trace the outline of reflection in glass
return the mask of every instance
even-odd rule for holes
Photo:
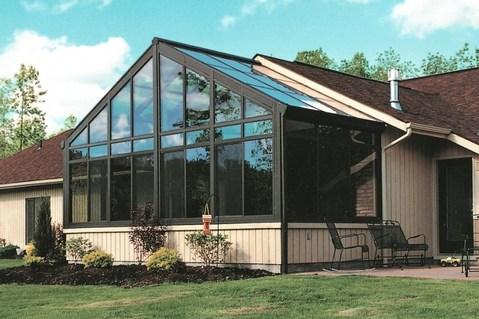
[[[130,157],[123,157],[121,158],[112,158],[111,161],[111,199],[110,197],[111,217],[111,221],[126,220],[130,220],[131,198],[131,168]]]
[[[221,85],[216,83],[215,86],[215,122],[217,123],[227,121],[236,120],[241,118],[241,96],[228,89]]]
[[[111,154],[113,155],[129,153],[131,152],[131,142],[129,141],[125,142],[123,142],[115,143],[111,144]]]
[[[86,127],[71,143],[70,145],[72,146],[76,146],[86,144],[88,144],[88,135]]]
[[[171,147],[180,146],[184,145],[184,134],[182,133],[178,133],[180,134],[165,135],[161,137],[161,148],[166,148]]]
[[[209,148],[205,147],[186,149],[186,187],[187,209],[187,217],[201,217],[204,206],[210,195],[210,163],[209,165],[210,157]]]
[[[139,208],[143,208],[147,205],[153,205],[154,187],[154,158],[152,154],[137,156],[133,158],[134,178],[134,183],[133,187],[134,191],[134,203],[133,207],[137,209]]]
[[[161,130],[166,131],[184,127],[183,108],[183,67],[179,64],[163,56],[160,56],[160,84],[161,90],[160,95],[161,99],[160,103],[161,105]]]
[[[215,129],[215,141],[225,140],[239,138],[241,137],[241,124],[236,125],[222,127],[219,127]]]
[[[148,138],[146,139],[142,139],[133,141],[133,152],[139,152],[144,151],[153,150],[154,144],[154,139],[152,138]]]
[[[89,199],[90,207],[90,216],[89,221],[95,222],[99,221],[106,220],[107,187],[108,180],[107,165],[107,159],[101,160],[91,161],[89,165],[90,173],[89,179],[90,183],[90,195]]]
[[[204,77],[190,70],[187,70],[187,80],[186,103],[186,121],[187,127],[197,126],[207,124],[209,121],[210,88],[209,81]]]
[[[137,136],[139,135],[153,133],[153,70],[152,59],[133,77],[133,97],[134,113],[133,117],[134,121],[134,135]]]
[[[78,223],[87,222],[88,218],[88,194],[87,190],[88,188],[87,163],[85,162],[70,164],[70,201],[71,223]]]
[[[231,215],[242,215],[242,143],[234,144],[217,146],[216,151],[216,193],[217,197],[216,201],[220,216]]]
[[[122,138],[131,136],[131,127],[130,120],[131,114],[130,87],[130,82],[128,82],[117,94],[111,101],[111,135],[112,139]]]
[[[70,160],[86,159],[88,156],[88,148],[78,148],[74,149],[70,149],[69,151],[70,155]]]
[[[89,126],[90,132],[89,131],[90,137],[90,143],[92,143],[103,142],[107,140],[107,128],[108,112],[106,107],[104,107],[104,109],[90,122]]]
[[[191,131],[186,133],[186,141],[187,145],[190,145],[209,141],[210,134],[209,133],[210,129],[204,129],[206,130]]]
[[[263,139],[244,142],[244,191],[245,215],[257,215],[272,214],[272,171],[273,167],[272,148],[272,139]]]
[[[246,123],[244,125],[244,135],[245,137],[258,135],[271,134],[272,132],[272,121],[270,120],[264,120],[266,121],[261,121]]]
[[[184,151],[178,151],[176,152],[165,153],[162,155],[161,176],[161,216],[169,218],[181,218],[186,216],[185,211],[184,175]]]
[[[245,101],[245,109],[244,113],[246,118],[267,115],[272,113],[265,108],[246,98]]]
[[[89,149],[90,154],[90,158],[94,158],[98,157],[107,156],[108,154],[108,150],[107,145],[99,145],[101,146],[96,146],[90,147],[90,151]]]

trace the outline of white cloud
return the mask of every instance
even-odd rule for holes
[[[0,77],[10,77],[17,72],[21,63],[34,66],[40,73],[40,80],[44,89],[48,91],[45,97],[45,102],[40,105],[45,114],[49,132],[56,131],[61,127],[66,116],[73,114],[81,119],[89,112],[121,75],[122,71],[126,68],[130,48],[124,39],[120,37],[110,37],[106,41],[92,45],[79,45],[71,43],[65,36],[57,38],[50,38],[28,30],[15,33],[12,42],[0,50]]]
[[[79,5],[90,5],[94,6],[99,9],[102,9],[107,6],[111,4],[113,0],[58,0],[54,3],[50,4],[43,0],[25,0],[21,2],[24,9],[29,12],[36,11],[47,11],[53,13],[59,14],[64,13]]]
[[[231,27],[237,23],[241,19],[247,16],[255,15],[257,11],[262,10],[269,14],[279,7],[286,7],[295,0],[245,0],[238,13],[239,14],[234,15],[228,14],[222,17],[220,22],[223,29],[227,29]]]
[[[420,38],[434,31],[457,26],[479,29],[479,0],[473,0],[404,0],[400,3],[395,5],[391,14],[391,18],[399,27],[402,35],[413,35]]]

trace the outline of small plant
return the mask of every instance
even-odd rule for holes
[[[180,262],[180,258],[178,253],[175,249],[171,249],[163,247],[148,257],[146,261],[146,265],[148,270],[169,270],[176,266]]]
[[[6,245],[6,239],[2,238],[0,238],[0,248],[3,247],[7,246]]]
[[[32,242],[31,242],[25,246],[25,256],[23,257],[23,261],[24,261],[26,266],[36,266],[40,264],[45,262],[45,258],[40,256],[37,256],[37,251],[34,243]]]
[[[186,244],[190,247],[192,251],[194,256],[200,259],[206,266],[210,266],[211,264],[223,262],[226,255],[229,251],[231,247],[232,243],[227,240],[227,236],[222,234],[212,235],[207,235],[200,231],[192,233],[185,235]]]
[[[66,251],[73,261],[74,262],[82,260],[84,256],[92,251],[92,246],[91,242],[87,239],[85,239],[82,237],[76,237],[78,238],[73,238],[66,241]]]
[[[63,232],[63,228],[61,224],[53,224],[52,226],[52,230],[54,241],[54,245],[53,250],[51,256],[50,256],[53,261],[58,264],[62,264],[66,263],[66,244],[65,242],[66,238],[64,233]]]
[[[20,247],[13,245],[5,245],[7,246],[0,247],[0,258],[15,258],[17,255],[17,249]]]
[[[133,246],[136,258],[139,263],[143,262],[147,257],[164,246],[166,239],[166,227],[159,224],[158,219],[151,205],[148,205],[141,209],[131,212],[131,220],[129,236],[129,241]]]
[[[86,268],[92,267],[97,268],[107,268],[112,266],[113,264],[113,259],[112,255],[101,250],[94,250],[83,256],[82,260]]]

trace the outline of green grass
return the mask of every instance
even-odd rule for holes
[[[292,275],[257,279],[216,283],[166,285],[140,288],[122,288],[102,286],[78,286],[0,285],[0,318],[213,318],[345,318],[476,318],[479,311],[479,282],[388,278],[299,276]]]
[[[0,259],[0,269],[15,267],[23,265],[23,261],[20,259]]]

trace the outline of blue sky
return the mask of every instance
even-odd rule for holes
[[[418,62],[427,52],[434,51],[450,54],[457,50],[465,41],[479,46],[479,0],[240,0],[218,1],[208,0],[186,1],[67,0],[21,0],[17,1],[3,1],[0,23],[0,76],[10,76],[21,62],[37,65],[40,70],[43,84],[50,93],[44,106],[50,130],[56,129],[70,112],[82,117],[88,111],[118,77],[149,45],[153,35],[249,57],[261,53],[293,60],[297,51],[322,47],[335,59],[350,57],[354,52],[363,51],[371,60],[379,52],[391,46],[406,58]]]

